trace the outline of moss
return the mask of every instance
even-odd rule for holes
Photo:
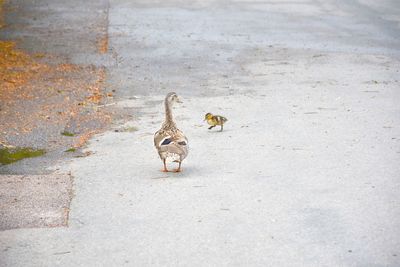
[[[70,148],[65,151],[66,152],[75,152],[76,150],[76,148]]]
[[[76,134],[66,131],[65,131],[61,133],[62,135],[71,137],[75,135]]]
[[[24,148],[1,148],[0,151],[0,163],[4,165],[13,163],[14,162],[21,160],[25,158],[37,157],[42,155],[46,153],[46,151],[42,149]]]

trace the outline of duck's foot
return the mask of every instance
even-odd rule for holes
[[[181,163],[180,161],[178,167],[175,171],[176,173],[181,172]]]
[[[166,169],[162,169],[164,170],[161,170],[161,172],[170,172]]]

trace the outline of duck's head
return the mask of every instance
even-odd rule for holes
[[[205,119],[203,120],[208,120],[212,119],[213,115],[211,113],[207,113],[206,115],[205,113]]]
[[[171,92],[167,94],[166,98],[166,102],[167,102],[171,105],[175,103],[182,103],[182,102],[179,98],[177,94],[175,92]]]

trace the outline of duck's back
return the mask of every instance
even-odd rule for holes
[[[162,128],[154,134],[154,144],[158,151],[159,155],[161,159],[168,159],[174,161],[182,161],[187,156],[188,152],[188,141],[186,137],[183,132],[178,129],[164,129]]]

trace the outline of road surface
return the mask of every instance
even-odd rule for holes
[[[400,92],[399,88],[400,50],[400,4],[395,0],[309,1],[144,1],[111,0],[98,6],[93,2],[40,1],[31,12],[45,12],[35,23],[53,20],[62,15],[67,19],[78,18],[81,25],[71,25],[70,35],[83,37],[64,43],[48,35],[23,41],[22,46],[29,50],[42,49],[64,56],[73,63],[103,65],[107,70],[107,86],[116,90],[115,106],[122,108],[134,109],[134,119],[124,122],[115,121],[110,130],[91,139],[86,149],[93,155],[60,162],[49,169],[60,173],[72,173],[74,194],[70,208],[68,227],[5,230],[0,233],[0,259],[3,266],[393,266],[400,266]],[[163,122],[163,97],[170,91],[176,91],[184,102],[173,110],[177,123],[189,138],[190,152],[180,174],[160,172],[162,165],[153,146],[153,134]],[[92,22],[81,17],[87,10],[102,12],[98,24],[106,29],[108,48],[105,55],[97,56],[91,49],[91,34],[85,35],[85,25]],[[207,111],[228,117],[224,131],[209,130],[202,120]],[[132,130],[115,132],[123,127]]]

